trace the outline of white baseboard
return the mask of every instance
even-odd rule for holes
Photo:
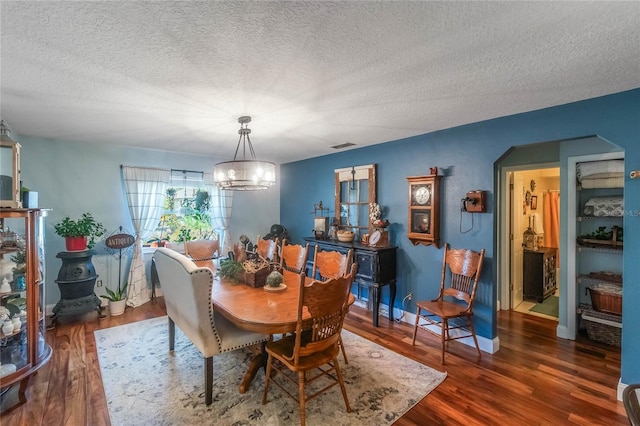
[[[565,339],[571,340],[575,340],[575,336],[570,335],[567,326],[563,325],[558,325],[556,329],[556,336]]]
[[[623,393],[624,389],[629,385],[624,383],[623,383],[620,378],[618,383],[617,390],[617,399],[618,401],[622,401],[623,399]]]
[[[478,345],[481,351],[492,354],[497,352],[499,349],[499,337],[492,339],[490,339],[477,335]],[[416,314],[412,313],[396,308],[394,308],[394,319],[408,324],[414,327]],[[458,341],[471,347],[475,347],[472,337],[466,337],[458,340]],[[356,300],[355,305],[366,309],[366,302],[361,300]],[[380,314],[382,317],[382,311],[388,312],[388,305],[380,304]],[[451,335],[454,336],[465,334],[459,330],[452,330]],[[437,326],[434,326],[433,330],[439,334],[440,330]]]

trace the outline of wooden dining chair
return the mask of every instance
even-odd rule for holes
[[[442,364],[445,364],[445,347],[448,341],[472,336],[480,359],[481,355],[472,319],[474,302],[479,278],[481,273],[485,251],[483,248],[480,253],[466,249],[450,249],[448,244],[445,243],[439,297],[431,301],[418,301],[412,344],[415,344],[418,327],[441,337],[442,349]],[[429,326],[435,326],[440,328],[439,334],[432,330]],[[461,329],[463,331],[451,336],[451,330]]]
[[[312,272],[311,277],[315,279],[318,277],[323,280],[334,278],[348,274],[350,266],[353,262],[353,249],[350,249],[346,254],[336,251],[320,251],[318,245],[315,246]]]
[[[346,255],[336,251],[319,251],[317,244],[315,247],[312,274],[311,276],[314,280],[318,278],[324,281],[337,278],[341,276],[347,275],[350,269],[351,265],[356,265],[353,261],[353,249],[350,249]],[[345,363],[348,364],[348,359],[341,337],[339,340],[339,345],[341,349]]]
[[[322,394],[335,385],[340,385],[347,412],[351,411],[338,359],[339,350],[338,343],[347,309],[349,293],[354,274],[350,274],[326,281],[314,281],[308,285],[304,285],[305,275],[300,273],[296,332],[277,340],[270,339],[266,346],[268,356],[262,404],[266,404],[270,384],[273,383],[299,403],[300,423],[304,426],[306,414],[305,410],[306,402]],[[328,384],[308,397],[305,390],[306,385],[322,378],[329,380]],[[287,375],[287,370],[297,374],[297,380]],[[296,397],[292,388],[298,386],[298,396]],[[274,364],[274,359],[281,362]]]
[[[197,239],[184,242],[185,255],[195,261],[210,260],[219,256],[220,248],[220,241],[218,240]]]
[[[279,256],[281,269],[299,274],[305,272],[306,275],[306,265],[308,257],[309,247],[309,243],[304,247],[300,245],[294,245],[288,244],[288,240],[284,239],[280,247],[280,254]]]
[[[278,262],[277,256],[278,254],[277,250],[278,244],[278,239],[272,240],[270,239],[264,240],[258,234],[256,246],[256,251],[259,256],[272,262]]]

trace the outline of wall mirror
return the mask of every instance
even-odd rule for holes
[[[370,227],[369,214],[369,203],[376,203],[376,168],[374,164],[356,166],[338,169],[335,170],[335,217],[341,229],[353,230],[356,239],[360,239],[363,234],[368,232]]]

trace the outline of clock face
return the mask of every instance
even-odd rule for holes
[[[376,230],[372,232],[372,233],[369,237],[369,243],[370,245],[374,245],[377,244],[381,237],[381,234],[379,230]]]
[[[414,205],[426,205],[430,203],[431,195],[430,186],[426,185],[420,185],[414,186],[413,195],[413,201],[412,199]]]

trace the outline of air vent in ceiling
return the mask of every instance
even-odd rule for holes
[[[329,147],[337,150],[346,148],[351,146],[355,146],[356,144],[350,142],[346,142],[346,143],[339,144],[331,146]]]

